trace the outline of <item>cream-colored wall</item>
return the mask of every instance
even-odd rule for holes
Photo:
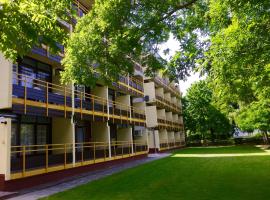
[[[159,139],[161,143],[165,143],[168,142],[168,135],[167,130],[163,129],[160,129],[159,132]]]
[[[146,109],[146,119],[147,127],[153,127],[157,126],[157,111],[156,106],[147,106]]]
[[[130,104],[130,95],[122,95],[124,96],[120,96],[116,97],[116,102],[120,103],[116,105],[116,108],[123,110],[127,110],[130,111],[130,106],[129,108]]]
[[[108,123],[100,122],[92,122],[92,134],[93,142],[106,142],[106,143],[110,141],[109,134],[110,134],[110,130],[108,125],[106,124]]]
[[[145,96],[149,96],[149,101],[152,102],[155,98],[155,94],[156,96],[155,91],[155,87],[154,82],[147,82],[149,83],[144,83],[144,92]]]
[[[173,121],[172,112],[166,112],[166,120],[171,121]]]
[[[0,51],[0,70],[1,74],[0,83],[0,109],[7,109],[12,107],[12,62],[11,62],[4,58],[3,54]]]
[[[178,122],[182,124],[183,124],[183,116],[180,116],[179,114],[178,118]]]
[[[1,158],[0,165],[0,174],[6,175],[5,176],[5,180],[9,180],[10,178],[10,170],[11,146],[11,119],[7,118],[2,118],[4,119],[0,119],[0,160]],[[4,123],[1,123],[2,122]]]
[[[173,120],[174,122],[178,122],[178,114],[173,114],[172,117],[173,115]]]
[[[179,135],[180,133],[180,138],[181,142],[183,142],[184,144],[185,140],[185,136],[184,132],[180,132]]]
[[[66,118],[60,118],[56,117],[58,118],[52,118],[52,144],[69,144],[67,147],[67,152],[72,152],[72,147],[71,145],[73,141],[73,126],[70,119]],[[57,150],[53,152],[55,153],[62,153],[64,152],[64,148],[63,150]]]
[[[133,103],[133,107],[138,110],[145,111],[145,105],[146,107],[145,102],[139,102],[137,103]]]
[[[95,86],[97,87],[93,88],[92,93],[93,95],[107,99],[108,99],[108,86]]]
[[[177,105],[177,102],[176,97],[171,97],[171,102],[176,105]]]
[[[128,128],[118,128],[117,131],[117,141],[132,142],[132,128],[130,127]]]
[[[175,132],[175,139],[177,142],[181,141],[180,134],[180,132]]]
[[[173,131],[169,131],[171,132],[168,132],[168,141],[171,142],[175,142],[175,136]]]
[[[166,117],[165,109],[158,109],[157,112],[157,118],[160,119],[164,119],[165,121]],[[152,114],[152,116],[153,116],[153,115]]]
[[[53,144],[57,144],[72,143],[72,134],[73,136],[72,129],[72,124],[70,119],[62,118],[54,117],[56,118],[52,118],[52,142]]]
[[[160,147],[159,134],[158,130],[149,130],[148,133],[148,147],[149,149],[154,148],[155,148],[159,149]]]
[[[158,88],[156,88],[155,91],[156,95],[160,96],[160,97],[164,98],[164,89],[160,87]]]
[[[169,92],[164,94],[164,98],[170,102],[171,102],[171,94]]]

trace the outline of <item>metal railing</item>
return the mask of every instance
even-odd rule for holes
[[[171,86],[170,84],[169,86],[169,82],[158,76],[157,75],[154,79],[154,82],[159,85],[166,89],[166,90],[170,91],[170,92],[178,97],[181,97],[180,91],[176,88]]]
[[[45,113],[42,113],[49,117],[49,112],[52,110],[57,110],[63,112],[64,117],[71,113],[72,109],[72,89],[66,86],[56,85],[58,84],[51,83],[28,76],[20,74],[14,72],[13,81],[13,96],[16,100],[12,103],[23,105],[23,113],[27,115],[28,107],[41,107]],[[145,111],[137,109],[135,107],[124,104],[120,102],[110,100],[97,96],[76,90],[74,90],[74,94],[75,98],[74,100],[75,106],[74,105],[75,113],[79,115],[82,120],[85,115],[92,115],[93,119],[97,116],[102,117],[104,120],[110,118],[113,120],[117,119],[121,121],[136,121],[145,122]]]
[[[169,140],[171,141],[164,139],[166,140],[160,140],[160,149],[162,150],[166,149],[170,149],[180,147],[184,145],[180,140]]]
[[[181,130],[183,129],[183,125],[181,123],[175,122],[168,120],[158,118],[157,120],[158,124],[159,127],[162,128],[172,130]]]
[[[47,173],[53,170],[54,171],[65,169],[108,161],[123,158],[139,155],[148,152],[148,147],[146,142],[140,142],[119,141],[110,143],[104,142],[93,142],[75,143],[75,155],[73,155],[73,143],[59,144],[29,145],[17,146],[11,146],[11,174],[13,174],[15,178],[25,177],[37,174]],[[74,166],[73,159],[75,156],[75,164]]]
[[[178,106],[162,97],[158,95],[156,95],[156,100],[158,100],[160,104],[162,104],[165,108],[165,109],[175,112],[179,112],[177,113],[181,112],[181,110],[180,106]]]

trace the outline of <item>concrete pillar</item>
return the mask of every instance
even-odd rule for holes
[[[151,149],[160,149],[160,144],[159,131],[157,130],[149,130],[148,133],[148,148]]]
[[[10,171],[11,165],[10,167],[11,159],[11,119],[9,118],[1,118],[0,121],[0,160],[1,158],[0,165],[0,174],[2,174],[5,176],[5,180],[10,180]]]
[[[126,128],[121,128],[117,129],[117,140],[120,141],[129,142],[133,143],[132,132],[132,128],[130,127]],[[131,145],[131,153],[133,154],[134,152],[133,145]]]
[[[0,53],[0,69],[2,76],[1,74],[0,85],[0,109],[7,109],[12,107],[12,69],[13,63],[8,60],[4,58],[3,54]]]
[[[72,144],[73,132],[73,127],[70,121],[70,119],[66,118],[61,118],[56,117],[52,118],[52,144]],[[54,153],[62,153],[65,151],[63,150],[55,150]],[[72,152],[72,149],[68,148],[67,151],[68,153]]]
[[[93,142],[103,142],[108,144],[109,152],[109,157],[111,157],[111,147],[110,134],[110,130],[109,126],[107,122],[106,123],[102,122],[93,122],[92,125],[92,134]]]

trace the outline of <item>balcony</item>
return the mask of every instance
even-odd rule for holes
[[[162,97],[158,95],[156,95],[156,100],[155,100],[158,106],[159,106],[167,110],[168,111],[170,111],[176,113],[181,113],[181,108],[178,106],[174,104]]]
[[[166,150],[177,148],[181,147],[185,145],[184,142],[179,141],[181,140],[169,140],[171,141],[167,140],[160,140],[160,149],[161,151]]]
[[[156,76],[157,77],[154,77],[153,81],[158,85],[161,87],[162,87],[167,91],[171,92],[174,95],[180,98],[181,96],[180,92],[179,90],[175,88],[170,85],[169,81],[166,80],[160,77]]]
[[[179,131],[183,130],[183,125],[177,122],[175,122],[163,119],[157,119],[158,123],[158,128],[161,129],[165,129],[171,131]]]
[[[113,85],[116,89],[123,91],[123,92],[131,95],[134,96],[144,97],[144,95],[143,82],[137,79],[130,77],[119,76],[119,80],[118,82],[114,82]]]
[[[59,63],[61,63],[62,60],[64,56],[64,46],[59,44],[56,45],[60,48],[60,53],[56,55],[49,52],[49,48],[47,46],[43,45],[40,46],[42,47],[33,47],[32,49],[32,53],[45,57],[46,57],[52,61]]]
[[[82,119],[94,121],[111,121],[115,123],[131,124],[135,125],[144,126],[146,122],[144,110],[139,110],[133,107],[117,102],[106,99],[100,97],[75,90],[74,93],[74,107],[72,104],[72,92],[71,88],[54,84],[23,75],[14,73],[13,82],[13,96],[12,100],[13,104],[13,112],[20,114],[24,114],[44,116],[55,117],[65,117],[71,118],[72,112],[74,112],[74,117],[77,119]]]
[[[77,167],[99,163],[118,159],[131,157],[148,153],[148,148],[147,143],[134,141],[135,142],[123,141],[119,141],[111,143],[99,142],[95,142],[75,143],[74,148],[72,144],[54,144],[38,145],[16,146],[11,146],[11,179],[16,179],[41,174]],[[73,158],[73,147],[75,150],[75,155]],[[75,163],[72,162],[75,157]]]

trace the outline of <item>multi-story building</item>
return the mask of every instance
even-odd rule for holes
[[[185,144],[185,138],[183,126],[183,122],[181,102],[181,94],[177,84],[173,80],[171,83],[167,77],[162,77],[162,74],[158,73],[154,78],[148,77],[144,77],[144,89],[146,97],[147,103],[146,111],[147,127],[149,131],[148,136],[148,143],[150,151],[161,151],[181,147]]]
[[[69,174],[89,166],[97,166],[102,163],[145,155],[148,153],[148,140],[150,133],[146,127],[146,106],[144,90],[144,80],[143,69],[135,65],[133,75],[125,77],[120,75],[119,80],[108,86],[100,80],[94,88],[71,84],[63,85],[60,81],[60,72],[64,69],[61,65],[61,60],[64,55],[64,47],[60,46],[63,52],[58,55],[52,55],[44,44],[40,47],[35,47],[30,54],[14,63],[4,58],[0,51],[0,68],[1,72],[0,89],[0,189],[20,189],[17,187],[27,187],[26,183],[35,184],[38,177],[40,184],[47,178],[65,172]],[[78,12],[79,17],[84,15],[91,6],[90,1],[77,1],[74,7]],[[167,128],[167,120],[166,122],[166,134],[174,134],[174,147],[178,145],[179,137],[173,131],[174,123]],[[181,109],[176,106],[178,100],[174,99],[175,106],[170,104],[171,111],[171,124],[173,119],[178,120],[178,114],[172,115],[174,109]],[[76,23],[75,19],[71,24],[59,21],[60,25],[68,31],[72,28],[72,23]],[[14,188],[9,188],[13,183],[20,183]],[[156,141],[162,142],[162,139]]]

